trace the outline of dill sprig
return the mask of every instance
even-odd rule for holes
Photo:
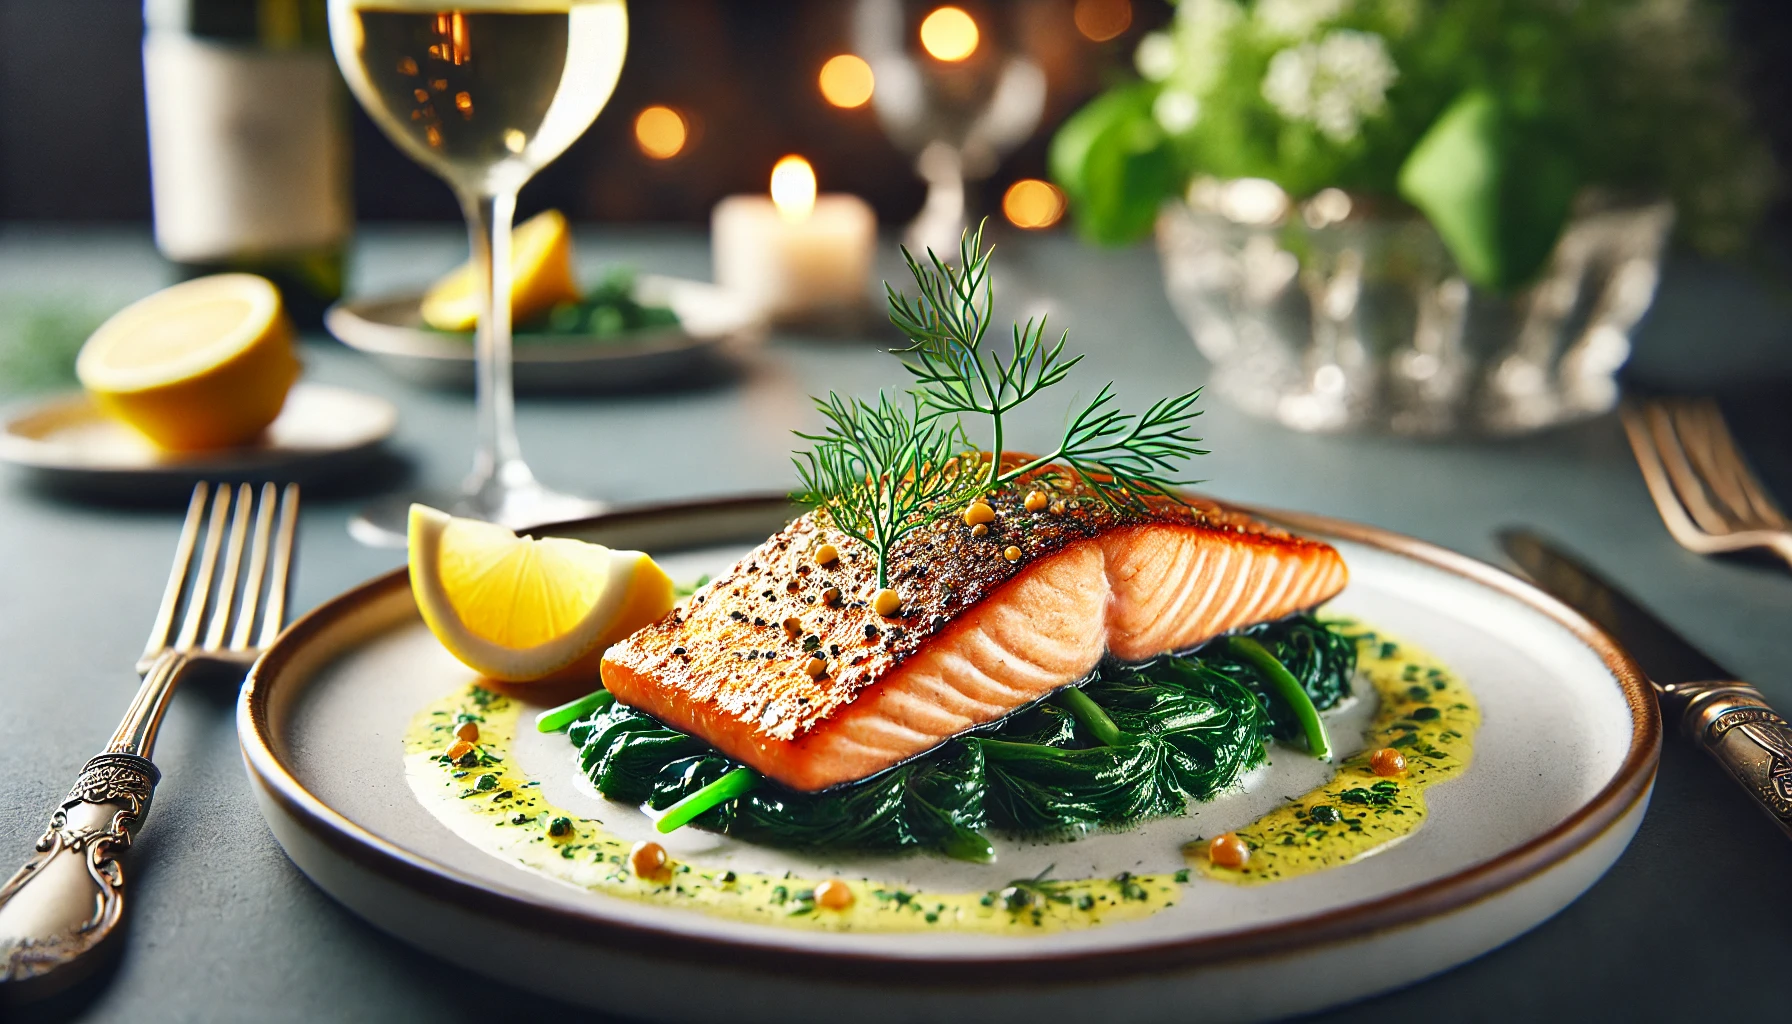
[[[982,248],[983,224],[973,233],[967,231],[961,242],[959,267],[955,269],[929,249],[923,265],[904,246],[902,253],[920,294],[914,302],[886,283],[891,321],[912,343],[896,352],[914,357],[902,362],[917,381],[928,412],[941,416],[987,415],[992,425],[992,457],[984,486],[991,489],[1004,478],[1000,464],[1005,442],[1005,415],[1046,388],[1062,381],[1083,356],[1064,356],[1067,331],[1049,345],[1045,340],[1046,319],[1013,325],[1011,353],[1005,363],[998,353],[986,353],[982,346],[991,317],[994,284],[989,265],[994,250]]]
[[[926,415],[962,422],[964,415],[987,416],[991,425],[991,455],[981,488],[986,491],[1058,461],[1068,465],[1101,499],[1115,506],[1142,507],[1145,496],[1175,497],[1173,488],[1195,482],[1177,476],[1181,464],[1192,456],[1207,454],[1192,431],[1200,389],[1154,403],[1142,416],[1121,411],[1111,383],[1102,387],[1095,398],[1071,416],[1055,450],[1022,464],[1004,469],[1007,414],[1047,388],[1062,382],[1083,356],[1064,354],[1067,332],[1048,342],[1045,317],[1014,326],[1007,356],[984,348],[993,303],[992,248],[983,247],[983,225],[963,236],[957,268],[928,250],[925,264],[903,249],[903,255],[920,294],[915,301],[886,284],[891,321],[911,342],[897,351],[916,380]]]
[[[1071,416],[1057,446],[1048,453],[1011,467],[1004,464],[1008,414],[1046,389],[1062,382],[1083,357],[1065,354],[1066,332],[1049,341],[1045,317],[1014,325],[1006,354],[984,347],[993,305],[992,249],[983,247],[983,225],[963,236],[957,267],[928,250],[924,263],[902,249],[919,294],[915,301],[886,284],[891,321],[911,342],[897,352],[916,381],[903,403],[880,392],[875,404],[831,394],[815,403],[827,422],[821,434],[797,434],[814,445],[794,458],[802,487],[794,499],[827,513],[839,529],[875,552],[879,590],[887,587],[887,553],[904,535],[944,514],[953,506],[1052,464],[1063,464],[1111,506],[1143,509],[1149,496],[1177,499],[1173,488],[1192,482],[1176,475],[1185,459],[1206,453],[1192,430],[1200,389],[1153,403],[1142,416],[1122,411],[1110,382]],[[987,417],[992,437],[987,462],[966,440],[964,417]]]
[[[802,488],[794,497],[800,502],[826,511],[836,527],[872,550],[876,557],[878,589],[888,587],[888,552],[904,535],[932,521],[976,490],[976,475],[965,471],[966,464],[959,456],[966,442],[956,426],[924,414],[919,397],[909,393],[906,407],[880,392],[875,404],[831,394],[815,403],[827,422],[821,434],[797,434],[814,445],[794,458]]]

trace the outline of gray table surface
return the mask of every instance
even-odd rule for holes
[[[254,805],[237,752],[232,694],[191,688],[175,699],[156,756],[167,775],[133,857],[134,925],[116,973],[90,991],[31,1015],[103,1020],[438,1020],[572,1012],[554,1003],[462,975],[367,926],[311,885],[282,854]],[[1250,420],[1213,400],[1201,425],[1213,451],[1199,469],[1218,496],[1358,519],[1494,560],[1493,529],[1521,521],[1568,540],[1724,663],[1792,708],[1792,575],[1768,565],[1700,559],[1674,546],[1655,515],[1613,418],[1514,442],[1430,442],[1304,436]],[[1792,882],[1786,842],[1706,760],[1669,741],[1652,805],[1636,841],[1607,877],[1561,914],[1505,947],[1436,979],[1325,1015],[1332,1020],[1664,1019],[1724,1015],[1780,1020],[1782,972],[1792,956]],[[110,733],[134,682],[128,671],[155,609],[177,529],[178,510],[93,507],[53,498],[10,476],[0,493],[0,861],[21,860],[80,767]],[[812,422],[805,396],[830,389],[863,393],[901,382],[895,362],[864,340],[775,338],[748,361],[737,381],[690,392],[580,400],[523,400],[518,416],[525,450],[543,480],[623,503],[779,489],[791,483],[789,430]],[[1169,309],[1148,249],[1096,254],[1058,236],[1006,240],[997,264],[1003,309],[1048,310],[1102,373],[1139,400],[1203,381],[1207,370]],[[1640,344],[1639,371],[1694,387],[1792,374],[1787,315],[1746,282],[1703,266],[1676,265]],[[11,229],[0,231],[0,294],[117,305],[167,281],[144,232]],[[320,337],[305,344],[309,376],[390,396],[403,415],[393,449],[413,462],[416,482],[452,486],[465,469],[474,432],[467,396],[416,390]],[[307,497],[296,602],[301,611],[402,562],[402,552],[359,547],[345,532],[346,519],[377,487]],[[368,229],[356,252],[354,288],[361,293],[426,282],[460,258],[465,246],[451,228]],[[653,271],[708,277],[703,236],[678,229],[617,229],[580,238],[587,269],[619,258]],[[1767,440],[1768,459],[1790,447],[1784,434]]]

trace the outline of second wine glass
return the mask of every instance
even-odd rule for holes
[[[1039,64],[1024,54],[1022,23],[1030,6],[1011,0],[941,4],[934,0],[856,0],[853,25],[855,51],[872,65],[876,83],[872,104],[890,139],[915,160],[915,171],[929,186],[924,206],[904,234],[904,242],[915,251],[955,252],[964,231],[975,218],[966,183],[980,181],[994,172],[1001,158],[1033,134],[1045,106],[1047,80]]]
[[[480,314],[475,353],[478,438],[472,471],[456,495],[405,495],[365,509],[351,527],[359,538],[376,542],[402,540],[410,501],[447,505],[455,513],[519,528],[596,513],[603,503],[554,492],[539,483],[523,458],[515,431],[510,303],[512,224],[519,188],[586,131],[613,93],[626,53],[628,22],[624,0],[480,0],[455,6],[438,0],[329,0],[330,32],[336,58],[353,93],[378,126],[407,154],[448,183],[463,206],[480,287]]]

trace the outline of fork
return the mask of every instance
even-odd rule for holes
[[[1620,416],[1652,498],[1670,533],[1682,546],[1701,554],[1730,553],[1750,549],[1768,549],[1792,566],[1792,524],[1760,484],[1737,447],[1716,402],[1710,399],[1660,399],[1623,403]]]
[[[201,483],[193,491],[167,584],[149,641],[137,665],[142,684],[105,751],[88,761],[66,800],[54,812],[32,858],[0,888],[0,1003],[49,995],[85,978],[103,957],[94,955],[119,928],[124,910],[125,876],[121,860],[144,821],[161,771],[150,760],[161,721],[178,681],[192,668],[212,663],[242,675],[280,630],[286,612],[298,507],[298,488],[263,484],[258,502],[253,487]]]

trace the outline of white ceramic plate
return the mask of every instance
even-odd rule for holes
[[[513,381],[518,392],[613,392],[701,380],[715,371],[730,346],[751,343],[763,335],[763,321],[752,304],[711,283],[644,274],[637,281],[637,297],[641,302],[669,306],[680,319],[680,327],[653,330],[622,338],[559,336],[536,342],[519,332],[513,351]],[[468,388],[473,384],[473,350],[470,336],[449,335],[424,328],[419,307],[421,292],[341,301],[325,314],[326,328],[346,345],[373,356],[395,374],[426,386]]]
[[[300,383],[293,387],[279,416],[256,444],[205,453],[169,453],[158,449],[130,429],[103,414],[84,394],[61,395],[16,409],[0,427],[0,461],[11,462],[48,483],[91,491],[141,494],[145,487],[189,488],[197,480],[263,478],[277,473],[281,479],[304,482],[316,479],[373,450],[394,432],[397,409],[383,398],[328,385]]]
[[[421,626],[401,570],[341,596],[291,626],[253,671],[239,703],[239,730],[251,778],[272,828],[298,866],[346,905],[394,935],[473,969],[570,1000],[642,1017],[722,1021],[830,1019],[849,1012],[855,1020],[1250,1019],[1307,1011],[1399,986],[1458,964],[1521,934],[1571,902],[1613,863],[1638,826],[1653,782],[1661,730],[1653,696],[1635,667],[1605,636],[1560,604],[1506,574],[1444,550],[1363,526],[1277,513],[1270,518],[1339,545],[1351,568],[1352,584],[1330,607],[1436,654],[1466,680],[1484,715],[1473,762],[1460,777],[1429,790],[1430,820],[1411,838],[1341,868],[1257,887],[1235,887],[1196,876],[1175,906],[1141,920],[1051,934],[827,933],[756,925],[581,890],[486,855],[430,816],[406,785],[401,739],[418,709],[472,679]],[[925,857],[853,863],[881,882],[990,890],[1056,861],[1074,876],[1173,870],[1184,865],[1178,840],[1242,825],[1278,801],[1279,785],[1197,807],[1197,815],[1048,847],[1005,847],[997,865],[967,865]],[[630,512],[558,527],[550,531],[654,552],[677,577],[718,569],[787,520],[783,499],[757,498]],[[594,811],[598,799],[578,785],[572,747],[560,735],[521,740],[511,753],[557,803]],[[688,833],[694,859],[735,856],[813,876],[818,861]],[[640,812],[607,804],[606,828],[649,834]]]

